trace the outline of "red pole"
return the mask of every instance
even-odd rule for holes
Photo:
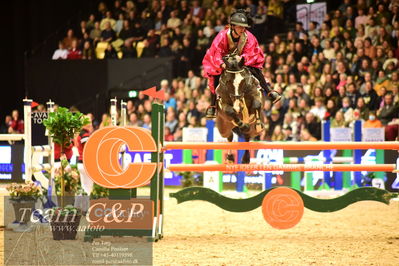
[[[350,149],[354,150],[369,149],[395,150],[399,150],[399,141],[373,142],[325,142],[320,141],[316,142],[247,142],[209,142],[205,143],[183,142],[168,142],[163,148],[163,150],[180,149],[201,149],[205,150],[216,149],[251,150],[266,149],[300,150],[313,150]]]
[[[168,169],[171,171],[194,171],[198,172],[211,171],[234,172],[243,171],[247,172],[258,171],[283,171],[287,172],[298,171],[373,171],[392,172],[396,170],[396,164],[377,164],[373,165],[353,164],[322,164],[318,165],[308,164],[270,164],[266,165],[258,164],[225,164],[211,165],[197,164],[175,165],[171,164]]]

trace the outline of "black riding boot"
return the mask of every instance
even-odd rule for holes
[[[252,74],[252,75],[256,77],[260,83],[261,88],[264,95],[270,97],[271,100],[273,104],[277,102],[281,99],[281,95],[277,92],[271,89],[269,84],[266,81],[262,73],[261,69],[260,69],[253,67],[248,67]]]
[[[211,103],[209,107],[207,108],[206,113],[206,118],[209,119],[214,119],[216,116],[216,93],[211,93]]]

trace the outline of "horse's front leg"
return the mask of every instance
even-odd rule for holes
[[[226,157],[226,163],[234,163],[235,159],[233,153],[232,155],[232,151],[231,148],[228,152],[228,153]],[[233,138],[233,134],[231,132],[231,135],[227,138],[229,142],[232,142]]]
[[[250,162],[250,154],[249,150],[245,150],[244,154],[241,160],[241,163],[244,164],[249,164]],[[245,139],[246,142],[249,142],[250,140],[250,138],[246,136]]]
[[[246,123],[245,123],[240,119],[238,115],[235,111],[232,106],[226,105],[223,107],[224,112],[230,117],[232,118],[233,122],[237,125],[240,130],[240,131],[244,133],[249,131],[250,127],[250,125]]]

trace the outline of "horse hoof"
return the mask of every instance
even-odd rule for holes
[[[247,156],[244,154],[243,158],[242,156],[241,164],[249,164],[250,162],[250,156],[249,155]]]
[[[226,163],[233,164],[234,162],[234,155],[232,154],[227,154],[226,159]]]
[[[250,125],[248,124],[243,124],[240,128],[241,132],[245,133],[249,131],[250,129]]]
[[[232,129],[233,133],[237,134],[239,137],[242,133],[238,127],[235,127]]]
[[[265,128],[263,123],[257,123],[255,126],[257,134],[258,133],[259,133],[263,131],[264,129]]]

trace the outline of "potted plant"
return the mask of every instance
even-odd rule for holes
[[[61,167],[55,169],[55,174],[54,179],[55,189],[57,196],[58,202],[62,202],[62,196],[61,194],[62,190],[61,185],[63,179],[64,183],[64,205],[74,205],[74,198],[77,192],[81,189],[80,176],[79,171],[76,165],[70,165],[68,161],[65,156],[62,156],[61,161]],[[64,172],[62,171],[62,167],[64,168]]]
[[[48,131],[49,136],[51,136],[54,143],[57,143],[61,148],[61,166],[59,175],[59,181],[61,201],[61,207],[64,207],[63,197],[65,196],[65,181],[69,175],[65,170],[69,164],[65,157],[64,152],[66,148],[71,145],[76,134],[80,132],[83,126],[89,123],[89,119],[87,118],[81,113],[77,111],[75,112],[71,112],[66,108],[62,107],[58,107],[55,112],[49,113],[49,117],[42,122]]]
[[[193,172],[186,171],[184,172],[180,172],[180,174],[182,177],[182,178],[181,182],[183,187],[189,187],[193,186],[195,181],[194,177]]]
[[[73,240],[76,235],[76,228],[70,225],[80,221],[80,217],[81,213],[80,209],[74,207],[70,205],[66,206],[64,199],[66,195],[66,186],[72,193],[76,186],[76,181],[78,177],[71,171],[67,170],[69,163],[65,156],[65,149],[70,146],[74,138],[81,130],[84,125],[88,124],[90,120],[78,111],[72,112],[63,107],[59,107],[53,112],[48,114],[48,118],[43,121],[43,123],[52,139],[54,143],[58,144],[61,149],[61,166],[59,172],[56,177],[56,186],[59,185],[60,206],[55,208],[53,214],[50,219],[54,239],[72,239],[68,237],[73,235]],[[73,215],[69,215],[72,211]]]
[[[64,207],[53,207],[51,217],[51,229],[53,236],[53,240],[74,240],[76,237],[77,231],[80,221],[82,214],[80,209],[75,207],[71,205],[67,205]]]
[[[92,191],[90,195],[90,199],[92,199],[107,198],[109,195],[109,189],[103,187],[95,183],[94,182]]]
[[[31,230],[27,223],[30,221],[31,215],[36,203],[37,199],[42,196],[42,192],[41,187],[32,182],[28,182],[24,184],[13,183],[7,186],[6,188],[9,193],[10,201],[14,208],[15,220],[9,227],[16,231],[26,231]]]

